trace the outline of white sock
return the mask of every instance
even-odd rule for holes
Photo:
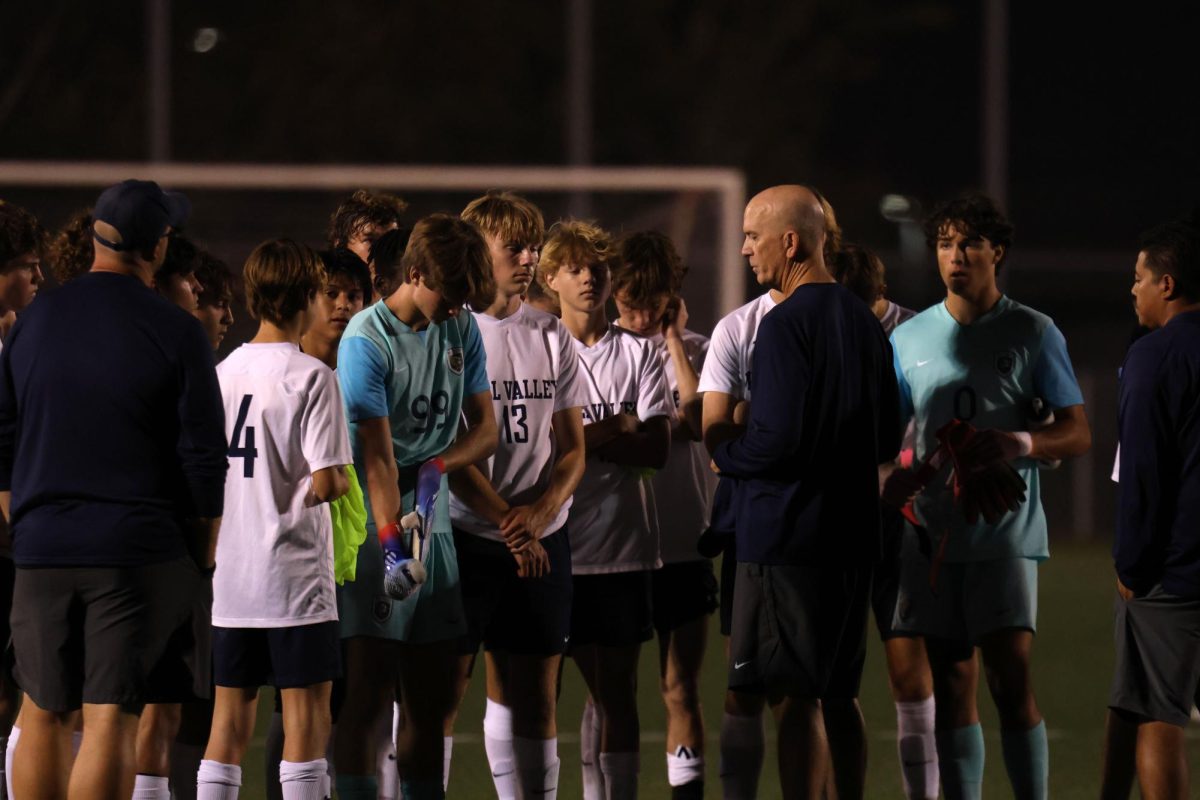
[[[723,789],[723,797],[727,800],[753,800],[757,795],[757,789],[765,751],[765,735],[762,714],[753,717],[734,715],[727,712],[722,717],[720,737],[720,750],[719,771]]]
[[[606,790],[605,800],[631,800],[637,797],[638,779],[640,760],[638,752],[618,752],[610,753],[602,752],[599,757],[601,771],[604,775]]]
[[[935,734],[935,699],[931,696],[922,701],[896,703],[898,731],[898,749],[906,797],[915,800],[924,800],[928,798],[937,798],[939,790],[938,761]]]
[[[280,800],[282,796],[279,768],[281,762],[285,738],[284,733],[282,712],[273,712],[270,718],[264,744],[264,761],[266,780],[265,788],[267,800]]]
[[[328,777],[328,765],[325,758],[304,762],[293,762],[281,760],[279,768],[281,790],[284,800],[324,800],[324,787]]]
[[[139,773],[135,777],[135,782],[131,800],[170,800],[169,780],[167,777],[153,776]]]
[[[516,798],[518,781],[515,771],[514,747],[512,729],[512,714],[509,708],[488,698],[486,702],[486,709],[483,724],[485,749],[497,795],[500,800],[512,800]]]
[[[580,743],[583,795],[583,800],[604,800],[605,794],[604,776],[600,768],[599,755],[602,733],[602,716],[598,708],[589,700],[585,705],[581,722]]]
[[[672,787],[685,785],[694,781],[704,781],[704,759],[701,751],[696,748],[690,748],[680,745],[674,754],[666,753],[668,781]]]
[[[443,792],[447,791],[450,772],[451,761],[454,741],[453,736],[443,736]]]
[[[395,800],[400,796],[399,781],[395,744],[397,729],[397,712],[394,706],[394,717],[389,726],[385,719],[377,733],[377,741],[378,745],[376,761],[377,766],[378,800]]]
[[[557,737],[543,740],[514,737],[512,745],[517,776],[522,788],[521,796],[544,798],[548,800],[556,800],[560,765],[557,748],[558,744]]]
[[[13,763],[17,742],[20,736],[21,730],[18,726],[14,725],[11,729],[10,733],[7,739],[4,756],[4,765],[6,797],[12,800],[13,796],[12,779],[13,781]]]
[[[197,794],[198,800],[237,800],[242,780],[242,771],[240,766],[227,764],[211,760],[205,759],[201,761],[197,776]]]

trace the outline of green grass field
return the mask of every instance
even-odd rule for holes
[[[1039,634],[1034,647],[1035,689],[1047,722],[1051,746],[1051,796],[1057,800],[1098,796],[1103,721],[1112,665],[1112,606],[1114,582],[1107,545],[1061,545],[1052,548],[1053,556],[1040,570]],[[903,797],[896,756],[894,709],[889,695],[881,647],[872,627],[861,698],[870,740],[867,797]],[[458,723],[449,793],[450,797],[477,798],[494,797],[481,737],[484,696],[482,680],[474,681]],[[664,717],[657,693],[655,642],[643,651],[639,695],[642,731],[641,798],[668,798],[663,745]],[[578,727],[584,693],[577,671],[567,664],[559,713],[561,770],[560,797],[580,798]],[[724,683],[723,645],[714,619],[704,677],[704,707],[708,729],[707,796],[721,797],[717,771],[717,740]],[[985,687],[981,687],[980,705],[988,750],[984,794],[994,797],[1010,796],[1001,755],[996,719]],[[243,798],[262,798],[262,730],[266,715],[260,715],[260,732],[246,760]],[[773,726],[768,724],[769,752],[760,787],[761,798],[780,798],[775,765]],[[1193,751],[1192,770],[1200,769],[1200,760]]]

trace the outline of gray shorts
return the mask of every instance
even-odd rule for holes
[[[166,651],[177,641],[172,633],[190,625],[192,610],[205,579],[190,557],[139,567],[16,568],[12,622],[17,682],[39,708],[59,713],[78,709],[83,704],[113,704],[137,711],[147,701],[155,666],[172,655]]]
[[[918,551],[911,538],[907,536],[901,558],[899,585],[892,627],[894,633],[935,637],[976,646],[983,636],[998,630],[1014,628],[1036,631],[1037,603],[1037,560],[1023,557],[975,562],[943,563],[940,568],[935,589],[930,582],[930,561]]]
[[[1156,585],[1146,595],[1125,601],[1118,596],[1115,603],[1115,634],[1116,656],[1109,706],[1147,719],[1164,722],[1182,727],[1187,724],[1200,687],[1200,600],[1182,598],[1168,593]]]

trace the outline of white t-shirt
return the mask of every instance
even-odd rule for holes
[[[708,526],[712,495],[716,484],[716,476],[708,467],[710,459],[703,444],[695,440],[673,437],[667,466],[652,478],[655,500],[659,513],[660,545],[661,557],[664,564],[702,560],[696,549],[697,539]],[[709,346],[709,339],[686,329],[683,336],[684,349],[691,366],[698,374],[702,371]],[[660,349],[664,364],[664,369],[676,413],[680,407],[680,396],[675,364],[667,349],[663,335],[658,334],[648,339]]]
[[[348,431],[335,374],[323,363],[289,343],[243,344],[217,367],[225,411],[230,465],[226,480],[224,511],[216,555],[217,567],[213,580],[212,624],[222,627],[268,628],[297,626],[337,620],[332,547],[332,525],[328,504],[310,505],[311,474],[323,468],[353,463]]]
[[[653,569],[661,567],[657,513],[650,479],[641,476],[636,469],[605,461],[589,454],[582,479],[575,493],[567,524],[572,548],[572,568],[574,574],[601,574]],[[612,325],[598,343],[588,348],[576,339],[572,340],[579,357],[586,398],[582,410],[584,426],[623,412],[635,413],[643,422],[659,416],[673,417],[674,412],[659,350],[650,341]]]
[[[749,400],[751,396],[751,364],[758,327],[763,317],[775,307],[776,303],[768,292],[733,311],[718,322],[713,332],[698,389],[699,393],[718,392],[730,395],[740,400]]]
[[[500,321],[484,313],[474,313],[487,357],[487,369],[499,432],[499,445],[494,455],[481,468],[499,495],[511,505],[527,505],[544,494],[549,485],[557,453],[551,423],[554,412],[582,406],[586,400],[572,336],[558,318],[522,303],[514,314]],[[454,526],[492,540],[504,541],[498,530],[451,494],[450,513]],[[566,522],[572,501],[570,497],[541,536],[555,533]]]
[[[901,306],[889,300],[888,303],[888,308],[884,315],[879,320],[886,334],[890,335],[897,326],[916,315],[915,311]]]

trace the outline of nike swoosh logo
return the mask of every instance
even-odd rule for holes
[[[753,660],[749,660],[742,662],[735,662],[734,669],[740,669],[751,662]]]
[[[927,360],[919,360],[915,363],[917,367],[921,367],[931,362],[932,358]]]

